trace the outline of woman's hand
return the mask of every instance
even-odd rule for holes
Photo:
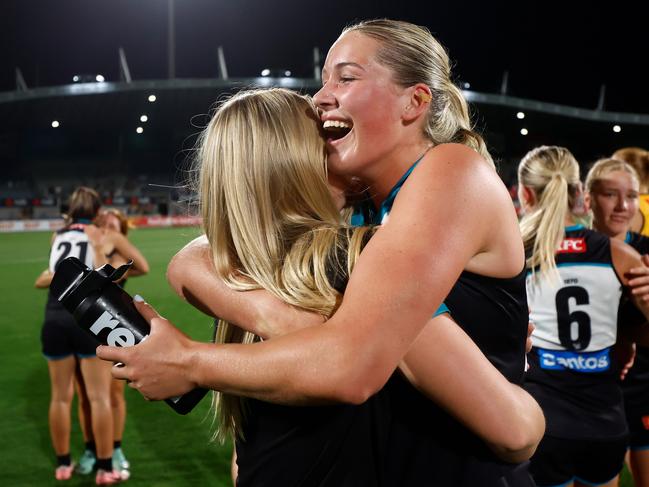
[[[647,302],[649,301],[649,255],[642,255],[642,263],[645,265],[632,268],[627,272],[629,281],[628,284],[631,288],[631,292],[635,298]]]
[[[127,380],[130,387],[136,389],[148,400],[158,400],[181,395],[195,388],[196,384],[190,380],[187,371],[192,369],[189,363],[191,356],[189,349],[192,340],[167,320],[163,318],[148,304],[142,301],[134,300],[136,308],[151,326],[151,332],[143,341],[132,347],[121,347],[99,346],[97,350],[97,355],[100,359],[119,363],[113,367],[112,372],[114,378]]]

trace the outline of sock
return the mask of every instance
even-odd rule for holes
[[[62,455],[57,455],[57,465],[60,466],[67,466],[71,464],[71,457],[69,452],[68,454]]]
[[[85,448],[90,451],[94,454],[96,455],[96,446],[94,441],[89,441],[85,442]]]
[[[121,440],[117,440],[115,441],[114,442],[114,449],[121,448],[121,442],[122,444]]]
[[[97,470],[112,471],[112,458],[110,457],[105,459],[97,458],[96,462],[95,467]]]

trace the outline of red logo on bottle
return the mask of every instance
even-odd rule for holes
[[[580,238],[565,238],[560,244],[557,250],[557,254],[566,253],[585,253],[587,249],[584,237]]]

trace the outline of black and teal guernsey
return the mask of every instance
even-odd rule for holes
[[[417,390],[397,370],[386,386],[390,399],[390,435],[387,447],[389,461],[385,464],[387,485],[412,486],[444,486],[475,487],[530,486],[534,484],[527,471],[527,464],[516,465],[502,462],[489,450],[482,440]],[[464,271],[444,301],[443,307],[447,309],[456,323],[468,334],[494,366],[512,383],[521,384],[525,373],[525,345],[527,337],[528,313],[525,284],[525,269],[512,278],[499,279]],[[414,165],[400,180],[377,211],[367,210],[355,212],[356,222],[363,221],[363,215],[372,215],[375,223],[384,222],[399,191],[414,167]],[[444,353],[444,350],[431,350],[431,353]]]
[[[532,319],[536,327],[533,336],[533,348],[529,355],[530,369],[527,375],[525,387],[541,405],[546,417],[546,434],[555,438],[586,439],[616,439],[627,434],[621,390],[617,382],[619,368],[611,355],[611,350],[616,341],[618,309],[622,292],[622,284],[612,264],[610,238],[579,225],[567,227],[556,254],[558,276],[543,276],[539,273],[528,273],[527,286]]]
[[[641,445],[631,445],[633,446],[649,446],[645,432],[649,431],[649,347],[637,345],[634,364],[627,374],[621,385],[623,392],[628,425],[633,434],[637,431],[643,431]],[[642,326],[647,320],[630,301],[626,300],[621,306],[619,320],[619,326]],[[625,241],[641,254],[649,254],[649,238],[634,232],[628,232]]]

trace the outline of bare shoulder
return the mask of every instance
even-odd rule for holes
[[[492,209],[496,206],[504,205],[509,206],[513,205],[510,196],[492,164],[484,159],[480,154],[465,145],[452,143],[438,145],[427,152],[422,161],[413,172],[413,186],[417,185],[420,189],[424,186],[432,190],[438,191],[442,194],[451,194],[458,197],[453,201],[460,201],[468,199],[465,203],[481,201],[481,205]]]

